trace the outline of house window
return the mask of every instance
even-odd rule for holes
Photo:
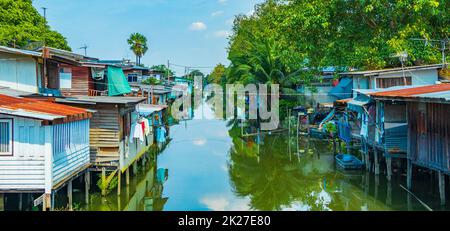
[[[12,126],[13,124],[12,119],[0,119],[0,155],[12,155],[13,153],[13,139]]]
[[[134,83],[138,82],[138,75],[136,74],[128,74],[128,82],[130,82]]]
[[[392,78],[377,78],[376,80],[377,84],[377,88],[386,88],[398,86],[408,86],[412,85],[412,78],[410,77],[404,77],[406,78],[400,77],[396,77]],[[406,79],[406,83],[405,85],[405,81]]]
[[[71,89],[72,87],[72,75],[71,68],[60,68],[60,74],[59,72],[60,80],[60,88],[67,89]]]

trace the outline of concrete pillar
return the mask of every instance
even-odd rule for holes
[[[441,203],[441,205],[445,205],[446,201],[445,194],[445,176],[443,172],[441,171],[439,171],[438,174],[439,187],[439,191]]]
[[[413,168],[411,160],[408,159],[407,162],[407,188],[410,190],[412,190],[412,174],[413,176],[412,172]]]
[[[386,204],[390,206],[391,204],[392,206],[392,182],[390,181],[388,182],[387,183],[387,191],[386,200]]]
[[[390,157],[388,153],[386,153],[386,159],[387,175],[387,180],[390,181],[391,181],[392,177],[392,158]]]
[[[106,179],[106,170],[103,166],[102,171],[101,177],[102,183],[102,196],[106,196],[106,186],[107,188]]]
[[[374,153],[374,171],[375,175],[379,175],[380,173],[380,165],[378,155],[378,151],[376,146],[375,145],[373,149]]]
[[[85,204],[89,204],[89,199],[90,183],[91,179],[90,176],[90,172],[88,169],[85,174],[85,180],[84,178],[85,184]]]
[[[129,173],[130,169],[128,168],[125,173],[126,175],[126,185],[128,186],[130,182],[130,178]]]
[[[19,211],[23,211],[23,194],[21,193],[19,193],[18,198],[19,196],[19,200],[18,209]]]
[[[118,180],[117,191],[117,195],[120,196],[121,194],[121,184],[122,178],[121,180],[122,176],[121,178],[122,175],[121,170],[118,170]],[[120,197],[119,200],[120,202]]]
[[[133,164],[133,175],[136,176],[138,172],[137,159]]]
[[[67,193],[68,203],[68,207],[69,211],[73,211],[73,192],[72,181],[71,179],[68,183],[67,188]]]

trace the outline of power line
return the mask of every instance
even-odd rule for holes
[[[421,41],[425,42],[425,46],[430,44],[431,43],[439,43],[440,45],[439,51],[440,50],[442,54],[442,63],[444,66],[445,68],[446,62],[446,55],[445,53],[447,49],[447,44],[450,44],[450,40],[448,38],[442,39],[427,39],[417,38],[413,38],[409,40],[416,41]]]

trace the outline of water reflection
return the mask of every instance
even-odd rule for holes
[[[145,171],[132,178],[131,182],[119,197],[113,194],[104,199],[94,193],[89,210],[188,211],[260,210],[331,211],[342,210],[346,211],[393,210],[425,210],[424,206],[399,186],[405,181],[401,174],[397,174],[390,183],[383,175],[376,176],[364,171],[355,171],[345,172],[335,168],[332,144],[326,141],[299,137],[286,131],[275,133],[263,133],[249,125],[242,129],[236,121],[210,120],[194,119],[175,125],[171,129],[171,141],[164,151],[150,161]],[[414,192],[432,208],[440,208],[438,198],[430,192],[430,179],[416,179],[415,184],[421,187]],[[213,115],[214,113],[208,105],[195,109],[194,115]]]

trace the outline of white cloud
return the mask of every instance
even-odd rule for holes
[[[224,12],[222,11],[216,11],[210,14],[212,15],[210,16],[215,17],[223,15]]]
[[[255,12],[255,10],[253,9],[246,13],[247,16],[252,16]]]
[[[207,140],[203,138],[200,138],[193,141],[193,143],[194,145],[199,146],[204,146],[207,142]]]
[[[230,36],[231,34],[231,32],[224,30],[218,30],[220,31],[215,31],[214,34],[215,37],[220,38],[226,38]]]
[[[223,4],[227,4],[225,3],[229,0],[218,0],[218,3]]]
[[[206,30],[207,28],[206,24],[202,22],[195,22],[190,25],[189,29],[193,31],[197,31]]]
[[[210,195],[204,197],[200,199],[200,203],[201,203],[213,211],[246,211],[250,210],[250,208],[248,204],[249,199],[248,198],[240,199],[234,199],[230,198],[227,196],[214,195]]]

